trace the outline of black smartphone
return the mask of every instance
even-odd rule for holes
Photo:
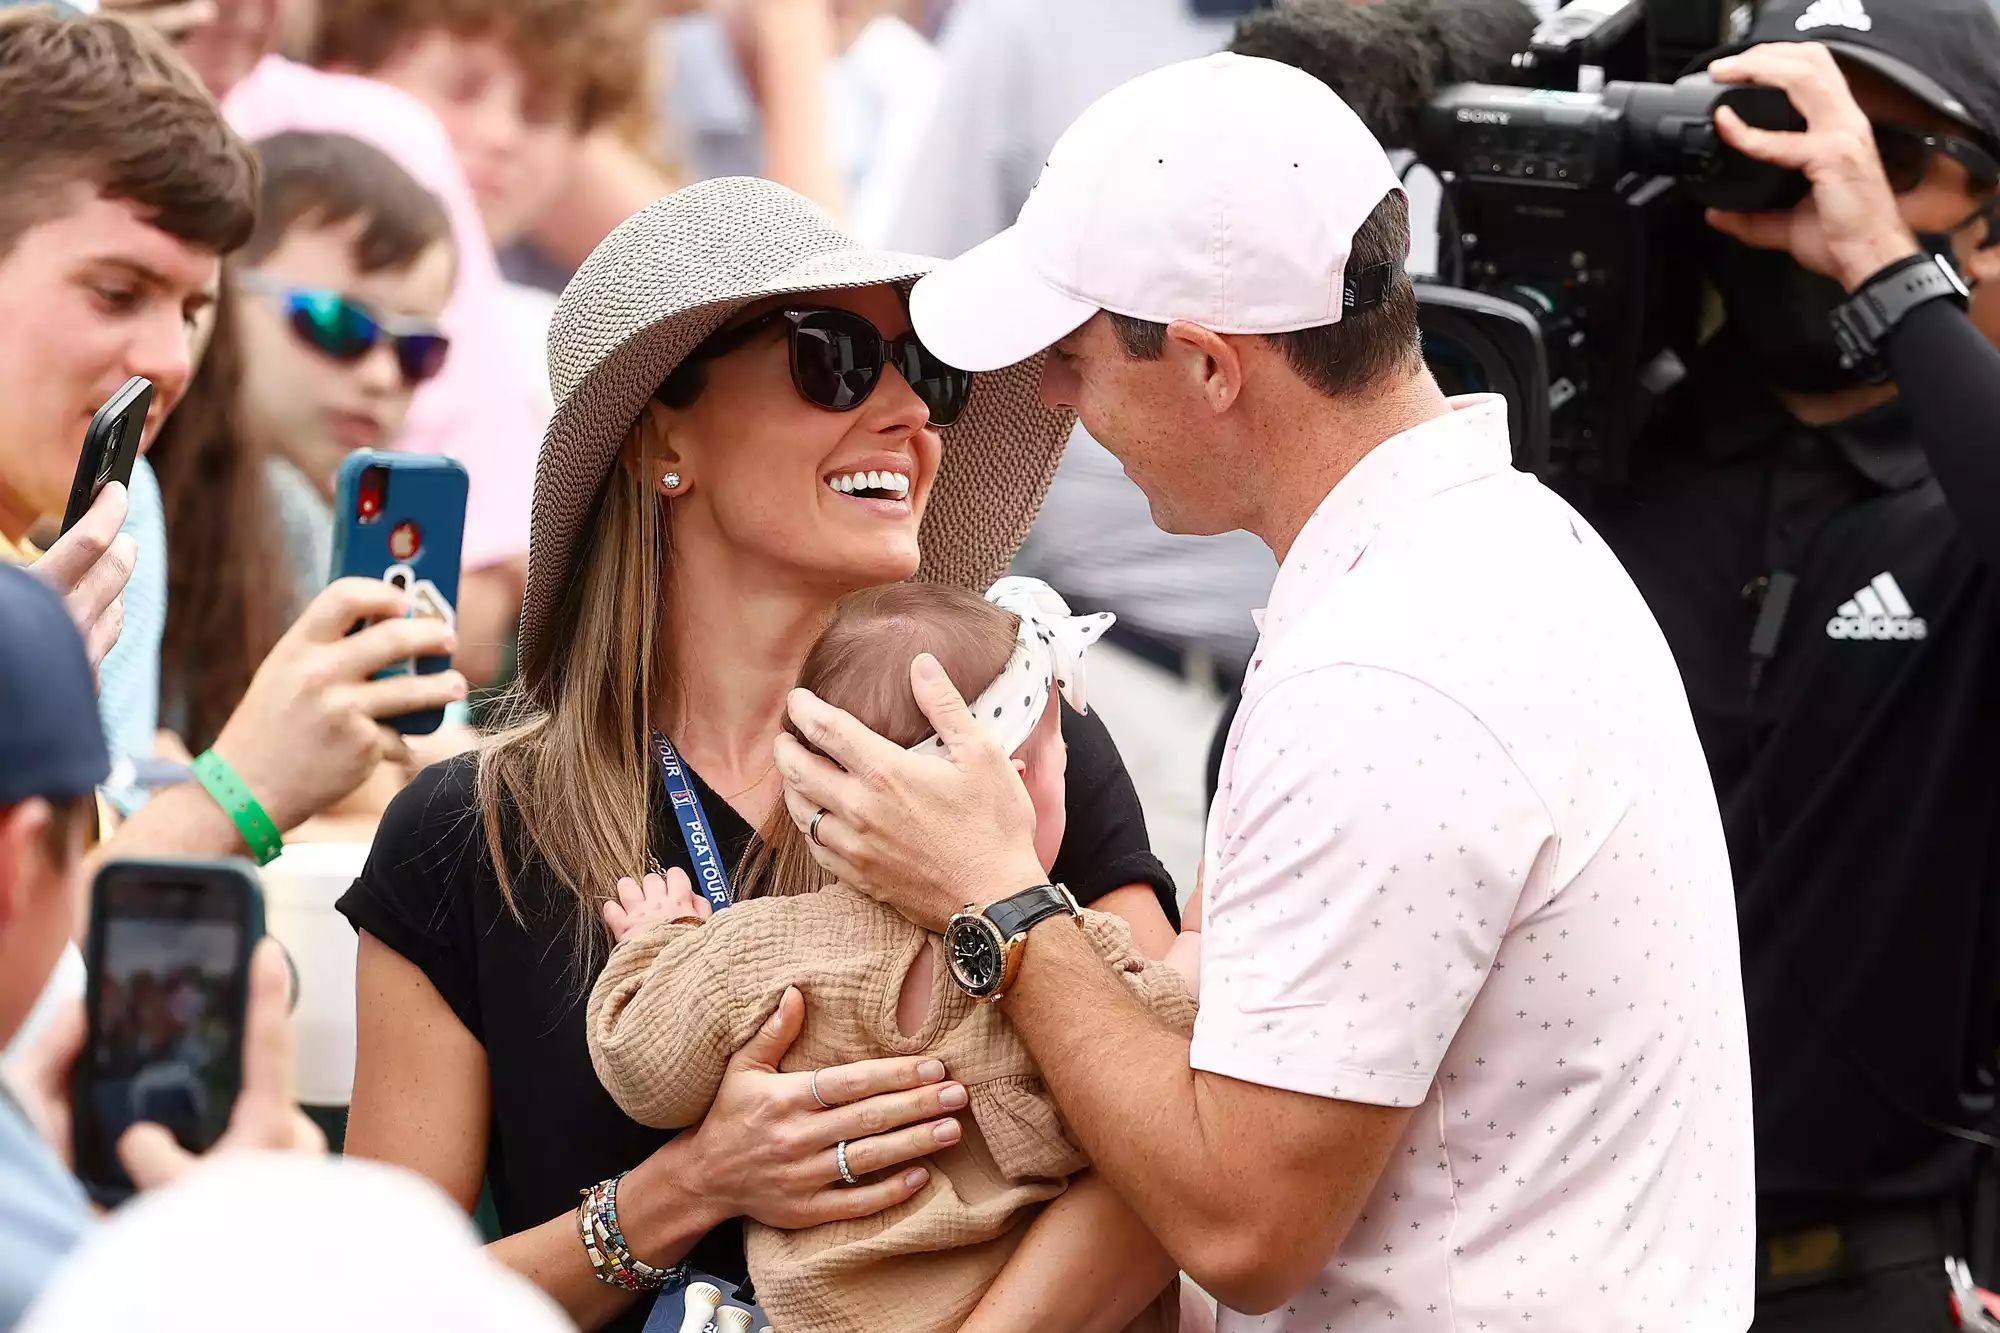
[[[94,415],[87,431],[61,526],[65,534],[84,516],[106,484],[114,480],[129,487],[155,388],[147,378],[135,376],[128,380]]]
[[[87,942],[87,1038],[73,1075],[73,1141],[76,1172],[96,1202],[110,1207],[130,1196],[134,1187],[117,1159],[116,1144],[128,1127],[143,1121],[161,1124],[190,1152],[206,1151],[223,1133],[239,1090],[251,951],[264,932],[262,892],[253,867],[239,860],[108,861],[94,879]]]

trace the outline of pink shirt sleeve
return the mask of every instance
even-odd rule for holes
[[[1539,852],[1553,837],[1551,819],[1511,758],[1475,716],[1434,688],[1393,670],[1335,665],[1284,680],[1250,700],[1224,767],[1208,851],[1201,1001],[1192,1048],[1193,1067],[1259,1085],[1377,1105],[1421,1104],[1447,1049],[1488,977]]]
[[[383,150],[444,201],[458,252],[456,284],[442,320],[453,346],[443,373],[417,390],[406,423],[391,447],[457,458],[471,479],[462,563],[472,570],[526,554],[536,456],[548,417],[536,389],[543,380],[540,368],[525,364],[504,309],[501,275],[472,194],[443,127],[424,104],[397,89],[366,78],[328,73],[271,55],[227,96],[224,113],[236,131],[252,141],[286,131],[348,134]]]

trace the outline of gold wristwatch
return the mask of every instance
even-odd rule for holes
[[[944,933],[947,962],[954,980],[978,1003],[999,1001],[1012,987],[1020,967],[1028,933],[1037,924],[1056,915],[1080,916],[1080,907],[1065,886],[1046,883],[1006,898],[983,909],[971,905],[951,918]]]

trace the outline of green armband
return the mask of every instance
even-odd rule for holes
[[[238,774],[221,756],[211,749],[203,753],[193,761],[192,771],[203,787],[230,817],[259,866],[268,865],[283,852],[283,842],[278,828]]]

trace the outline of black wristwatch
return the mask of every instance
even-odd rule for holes
[[[1882,349],[1887,337],[1912,310],[1934,299],[1950,299],[1965,310],[1969,305],[1970,291],[1950,261],[1939,255],[1922,255],[1895,262],[1865,282],[1850,299],[1836,308],[1830,316],[1844,369],[1866,371],[1871,381],[1879,382],[1889,376]]]
[[[951,918],[944,933],[948,965],[954,979],[976,1002],[989,1003],[1002,999],[1017,977],[1028,932],[1040,922],[1057,915],[1079,916],[1080,908],[1065,886],[1045,883],[981,909],[971,906]]]

